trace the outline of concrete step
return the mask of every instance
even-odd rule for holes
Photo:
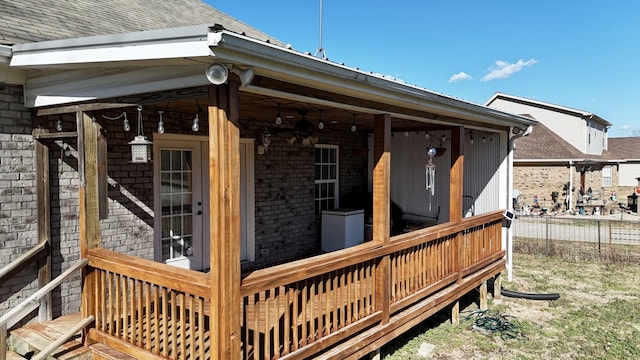
[[[67,329],[80,321],[79,313],[60,317],[51,321],[40,323],[32,323],[11,331],[9,339],[9,346],[11,350],[24,358],[29,358],[38,353],[54,341],[61,337]],[[83,346],[80,340],[80,332],[69,341],[57,349],[49,359],[70,360],[90,360],[91,356],[90,349]]]

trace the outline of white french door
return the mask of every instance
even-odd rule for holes
[[[194,270],[206,270],[209,266],[209,182],[208,138],[200,136],[168,135],[154,135],[154,191],[155,259],[171,265]],[[240,143],[241,177],[241,260],[251,262],[254,258],[254,205],[253,140],[242,138]]]

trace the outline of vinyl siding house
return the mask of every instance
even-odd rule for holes
[[[637,156],[626,149],[638,149],[638,138],[608,138],[607,130],[612,124],[597,115],[584,111],[501,93],[497,93],[485,103],[489,107],[517,114],[528,116],[538,121],[530,136],[517,139],[514,143],[514,188],[522,192],[521,198],[524,205],[533,206],[536,197],[541,208],[553,209],[555,202],[551,199],[554,192],[558,193],[559,211],[576,211],[579,199],[591,189],[591,196],[584,209],[589,213],[593,213],[596,206],[602,210],[608,210],[619,207],[618,201],[626,206],[626,196],[631,194],[632,186],[637,186]]]
[[[79,313],[75,326],[85,347],[105,346],[137,358],[196,359],[245,358],[361,358],[444,308],[456,316],[459,298],[478,288],[485,308],[487,282],[496,280],[510,264],[510,234],[502,213],[511,206],[512,140],[537,121],[533,119],[454,99],[399,81],[302,53],[200,2],[184,0],[149,8],[147,2],[132,0],[115,4],[51,2],[32,3],[27,14],[21,3],[10,1],[0,5],[4,38],[0,37],[0,233],[6,238],[1,249],[0,338],[3,342],[27,321],[39,322]],[[323,252],[323,211],[346,212],[362,210],[362,220],[353,231],[357,245]],[[46,10],[52,6],[59,10],[54,18]]]

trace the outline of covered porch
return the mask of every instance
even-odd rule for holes
[[[486,301],[486,281],[496,278],[505,268],[506,233],[503,212],[508,206],[508,146],[512,126],[526,126],[530,120],[459,102],[387,80],[300,55],[284,54],[287,73],[272,64],[273,46],[254,43],[237,34],[210,30],[207,48],[215,49],[219,62],[237,70],[221,83],[163,90],[134,59],[128,71],[148,81],[136,84],[127,82],[117,90],[107,87],[122,75],[80,73],[61,90],[70,103],[55,103],[54,96],[39,99],[38,91],[55,89],[44,85],[29,94],[43,127],[34,134],[41,145],[39,164],[48,164],[48,145],[67,137],[77,144],[79,246],[80,258],[88,260],[82,275],[82,319],[94,319],[85,329],[85,344],[101,343],[138,358],[201,359],[238,358],[257,359],[325,357],[355,359],[367,355],[441,309],[453,305],[465,294],[479,287]],[[279,160],[292,174],[309,165],[297,161],[299,152],[313,159],[313,144],[331,143],[338,132],[347,133],[356,144],[346,157],[366,174],[358,174],[349,190],[371,192],[372,239],[355,246],[327,253],[320,252],[318,227],[305,226],[312,235],[286,235],[312,245],[307,253],[295,252],[288,259],[257,264],[261,249],[257,239],[244,255],[243,231],[247,230],[242,178],[246,174],[240,150],[243,139],[253,138],[251,156],[269,155],[280,145]],[[205,163],[200,175],[206,179],[206,196],[189,202],[188,216],[202,215],[202,248],[181,246],[179,259],[203,253],[201,272],[169,265],[164,250],[165,225],[160,219],[165,210],[157,200],[156,191],[135,193],[137,182],[156,180],[155,163],[163,160],[154,149],[154,163],[119,165],[135,173],[124,176],[108,169],[130,151],[116,116],[130,106],[147,108],[142,119],[148,129],[157,126],[158,111],[181,113],[198,111],[203,129],[199,134],[190,133],[192,118],[166,117],[164,126],[185,137],[178,140],[205,142],[206,162],[191,162],[193,170]],[[420,135],[427,144],[436,135],[438,148],[446,143],[446,156],[436,159],[438,187],[432,196],[424,189],[423,211],[409,210],[414,216],[439,218],[435,225],[392,232],[393,176],[425,180],[425,164],[431,159],[422,152],[420,168],[409,164],[392,173],[392,137]],[[148,225],[147,232],[127,235],[153,245],[153,256],[141,257],[114,247],[111,240],[118,238],[108,218],[116,202],[112,189],[119,184],[132,193],[150,210],[137,217]],[[477,158],[496,156],[499,160],[489,174],[465,170],[465,148],[472,144],[475,130],[477,146],[483,133],[498,144],[493,150],[471,154]],[[294,193],[304,194],[305,208],[296,212],[317,220],[319,197],[314,195],[314,179],[305,180]],[[297,113],[316,127],[308,137],[298,125],[300,117],[282,119],[282,124],[270,124],[276,114]],[[256,164],[251,179],[272,186],[270,167]],[[202,79],[210,60],[198,66],[191,65],[175,87],[199,73]],[[264,216],[254,219],[253,236],[263,235],[269,224],[268,208]],[[79,102],[79,92],[91,77],[99,94]],[[51,132],[59,115],[74,128],[69,132]],[[356,75],[355,79],[326,78],[329,71]],[[335,129],[321,133],[317,124],[324,120],[328,127],[335,120]],[[42,197],[47,200],[50,184],[43,174]],[[269,193],[273,202],[290,195],[285,188],[282,194]],[[138,178],[130,184],[113,179]],[[151,140],[161,139],[163,134],[154,133]],[[265,141],[265,133],[271,134],[270,144]],[[401,202],[405,210],[415,205]]]

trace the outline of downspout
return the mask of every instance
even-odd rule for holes
[[[517,128],[511,128],[510,133],[515,135],[507,138],[508,156],[508,189],[509,203],[508,208],[514,211],[512,198],[513,176],[513,156],[515,148],[514,140],[518,138],[527,136],[531,134],[533,129],[532,125],[530,125],[525,129]],[[507,233],[506,255],[507,280],[512,282],[513,272],[513,232],[511,226],[506,229]]]
[[[513,207],[513,152],[514,148],[513,143],[513,138],[510,139],[507,135],[507,156],[508,160],[507,179],[508,204],[507,208],[512,211],[516,210]],[[513,277],[513,233],[510,227],[506,229],[506,259],[507,281],[511,282]]]

